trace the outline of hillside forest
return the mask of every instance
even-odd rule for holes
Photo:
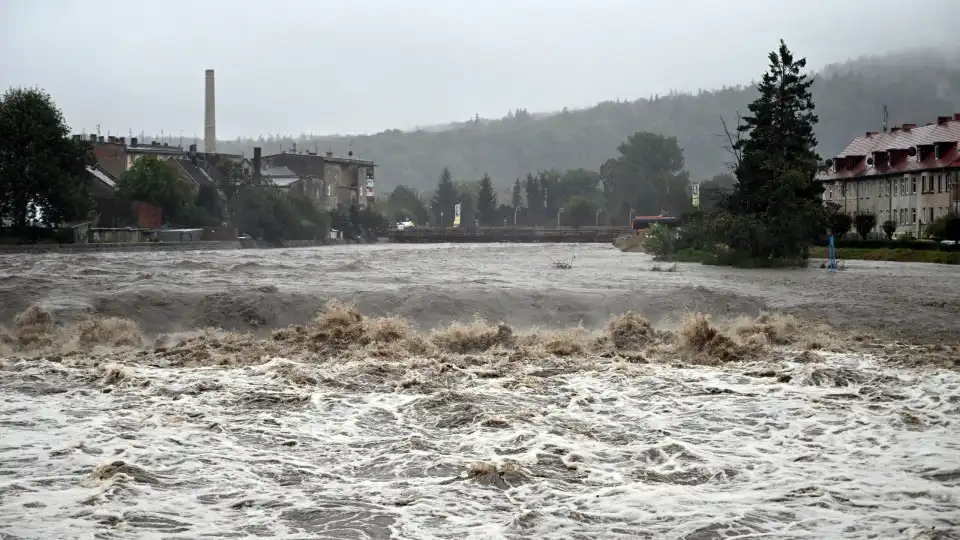
[[[684,156],[684,167],[693,182],[705,180],[726,171],[730,156],[726,151],[721,116],[731,125],[758,95],[754,81],[741,86],[657,96],[631,101],[605,102],[584,110],[565,110],[552,115],[532,114],[521,108],[498,120],[474,119],[448,126],[445,130],[430,129],[411,132],[391,130],[371,135],[341,136],[285,136],[273,135],[217,142],[219,151],[251,156],[253,146],[261,146],[267,154],[291,149],[331,151],[344,156],[351,148],[357,156],[377,161],[378,192],[385,194],[400,184],[425,193],[435,190],[440,172],[447,166],[456,179],[476,181],[488,174],[501,200],[508,199],[515,181],[539,170],[597,170],[609,159],[617,156],[616,148],[635,132],[648,132],[676,138]],[[890,126],[910,122],[922,125],[942,115],[960,112],[960,86],[960,56],[955,52],[915,50],[849,61],[829,66],[814,75],[811,91],[820,121],[816,128],[819,155],[827,157],[841,150],[853,136],[881,128],[883,106],[888,108]]]

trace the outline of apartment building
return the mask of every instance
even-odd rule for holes
[[[372,204],[375,196],[375,181],[374,172],[376,165],[373,161],[360,159],[354,156],[352,151],[348,153],[348,157],[338,157],[329,152],[322,155],[315,152],[284,152],[267,156],[258,157],[259,148],[255,148],[254,167],[272,168],[283,167],[302,179],[297,185],[290,185],[291,189],[297,189],[330,209],[345,212],[350,206],[355,205],[362,209]]]
[[[960,213],[960,112],[951,116],[939,116],[936,122],[919,127],[915,124],[904,124],[884,132],[868,132],[854,139],[834,158],[827,161],[829,170],[817,176],[817,180],[824,183],[824,203],[834,203],[851,216],[866,212],[876,215],[878,232],[885,221],[892,220],[898,223],[898,234],[910,233],[918,237],[922,236],[924,228],[937,218],[952,211]]]

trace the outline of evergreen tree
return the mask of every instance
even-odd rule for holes
[[[477,218],[482,225],[487,226],[497,225],[497,197],[488,174],[484,174],[479,183],[479,189],[477,197],[476,208]]]
[[[521,182],[519,178],[517,178],[513,187],[512,192],[512,204],[513,208],[517,208],[522,206],[522,192],[523,188]]]
[[[808,244],[826,226],[822,202],[822,186],[813,180],[820,165],[820,159],[815,149],[817,142],[813,132],[817,120],[810,90],[813,80],[801,72],[806,65],[805,59],[796,59],[781,39],[779,50],[769,54],[770,66],[757,87],[760,95],[749,107],[750,114],[742,119],[735,145],[737,186],[728,204],[731,211],[753,225],[761,223],[765,240],[731,247],[748,250],[752,256],[796,257],[805,255]]]
[[[533,225],[538,224],[541,218],[544,214],[544,208],[545,204],[544,195],[540,187],[538,178],[528,173],[525,180],[525,186],[527,206],[527,219],[529,225]]]
[[[449,168],[444,167],[441,173],[436,191],[431,202],[431,209],[434,219],[434,223],[440,226],[451,226],[454,218],[454,208],[459,199],[458,192],[452,180],[452,176]]]

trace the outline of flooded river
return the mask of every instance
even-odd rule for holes
[[[0,256],[0,463],[0,538],[399,538],[422,539],[541,538],[957,538],[960,513],[960,268],[851,261],[846,270],[737,271],[691,265],[656,269],[648,257],[601,246],[526,245],[410,246],[379,245],[290,250]],[[573,270],[554,270],[550,262],[573,259]]]

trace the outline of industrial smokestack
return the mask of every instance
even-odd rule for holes
[[[208,69],[205,73],[205,119],[204,142],[204,150],[208,153],[216,153],[216,138],[215,115],[215,93],[214,70]]]

